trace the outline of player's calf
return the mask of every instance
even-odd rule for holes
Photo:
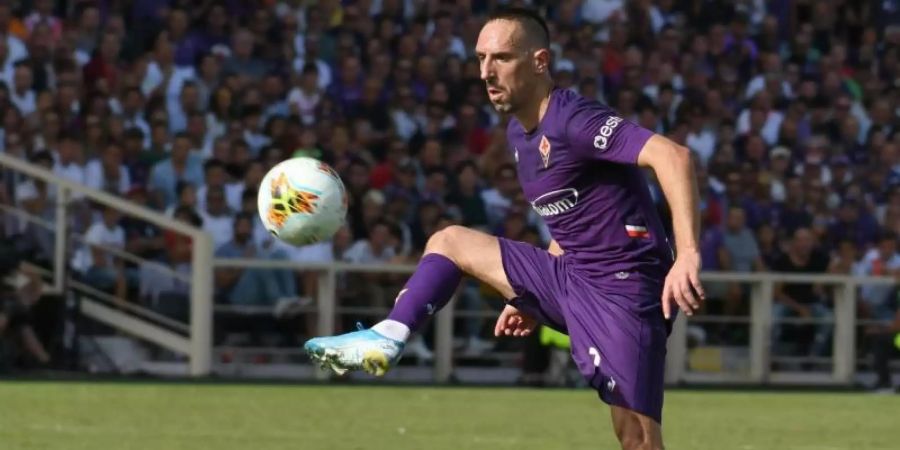
[[[660,425],[652,419],[636,412],[617,406],[612,406],[611,408],[614,430],[623,450],[661,450],[665,447],[663,445]]]
[[[435,233],[428,240],[424,254],[416,270],[396,298],[394,307],[387,320],[374,326],[374,330],[396,340],[405,340],[411,332],[418,330],[427,318],[443,308],[449,301],[456,289],[464,272],[496,286],[505,295],[513,293],[502,267],[499,242],[496,237],[460,226],[449,226]]]

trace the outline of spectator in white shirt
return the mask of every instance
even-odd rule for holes
[[[877,246],[868,252],[859,263],[854,266],[854,275],[861,276],[877,276],[900,277],[900,255],[898,249],[897,236],[891,231],[883,231],[878,239]],[[892,294],[896,288],[891,285],[863,285],[860,289],[860,295],[862,312],[865,317],[880,320],[888,320],[892,318],[894,313],[892,309]]]
[[[188,117],[192,113],[200,111],[201,101],[200,93],[197,84],[191,80],[184,82],[181,87],[180,94],[176,97],[169,97],[167,100],[167,109],[169,121],[169,131],[174,134],[183,131],[187,128]]]
[[[80,184],[86,184],[85,172],[85,168],[82,162],[83,154],[81,143],[72,135],[68,133],[64,133],[59,139],[54,168],[54,173],[64,179]]]
[[[122,107],[122,115],[125,120],[125,129],[137,128],[144,134],[143,147],[147,149],[150,145],[151,128],[144,116],[144,106],[145,102],[144,95],[138,87],[133,87],[126,90]]]
[[[108,292],[113,291],[116,302],[124,302],[127,296],[127,292],[130,282],[135,286],[137,278],[133,271],[126,271],[122,260],[103,247],[124,252],[125,244],[125,234],[123,228],[118,224],[121,217],[120,213],[112,207],[104,206],[102,210],[102,219],[93,223],[88,229],[84,236],[84,245],[76,252],[72,264],[74,269],[82,274],[85,283],[94,288]]]
[[[14,72],[15,64],[29,56],[27,49],[23,42],[13,35],[6,32],[6,30],[0,30],[0,80],[4,81],[9,86],[13,85]]]
[[[131,178],[128,168],[123,163],[123,149],[116,142],[110,142],[104,149],[100,158],[94,159],[87,164],[85,168],[85,180],[87,185],[95,189],[101,190],[118,195],[125,195],[131,188]]]
[[[772,108],[772,101],[770,95],[764,90],[757,93],[749,107],[742,110],[737,119],[737,131],[739,135],[745,135],[752,132],[759,133],[765,140],[768,145],[773,145],[777,144],[781,125],[784,119],[784,114],[779,111]]]
[[[229,268],[216,271],[215,276],[216,287],[228,300],[230,304],[239,305],[272,306],[279,302],[296,300],[296,281],[291,269],[239,268]],[[217,248],[216,253],[217,258],[259,258],[284,259],[283,253],[263,254],[253,239],[253,225],[257,219],[253,214],[241,213],[233,218],[232,233],[226,236],[225,243]]]
[[[383,263],[391,262],[396,257],[396,248],[399,241],[392,233],[390,224],[383,221],[378,221],[369,228],[367,238],[357,240],[343,255],[343,259],[348,262],[364,264]],[[357,275],[369,289],[371,306],[390,306],[393,296],[398,290],[393,276],[386,274],[366,273]]]
[[[10,100],[16,107],[23,116],[27,116],[36,111],[37,107],[36,100],[36,94],[32,88],[33,82],[33,77],[32,70],[27,61],[23,60],[14,64],[13,81],[13,88],[10,92]]]
[[[24,178],[24,180],[16,184],[14,190],[14,198],[16,206],[31,216],[43,219],[52,222],[55,217],[54,206],[55,190],[45,182],[31,178]],[[25,233],[38,242],[49,243],[52,239],[52,232],[45,228],[20,218],[15,226],[16,231]],[[53,160],[51,153],[44,151],[40,151],[31,156],[30,161],[34,164],[38,165],[47,170],[52,170]]]
[[[318,84],[318,78],[319,74],[317,69],[313,64],[309,64],[304,65],[298,84],[288,93],[288,102],[291,112],[298,115],[304,125],[312,125],[314,121],[316,109],[322,97],[322,91]]]
[[[211,235],[214,245],[216,248],[226,243],[231,240],[233,233],[234,212],[228,206],[226,201],[224,188],[220,186],[214,186],[208,188],[206,192],[206,208],[200,210],[200,214],[203,221],[203,229]]]
[[[204,177],[206,184],[201,186],[197,189],[198,209],[202,211],[207,208],[206,199],[208,189],[216,187],[223,188],[225,191],[226,202],[229,209],[233,211],[241,211],[241,197],[244,190],[244,183],[229,183],[229,177],[225,165],[219,159],[210,159],[204,163]]]

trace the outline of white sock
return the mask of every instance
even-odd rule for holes
[[[384,320],[374,325],[371,329],[384,336],[397,341],[406,342],[409,337],[411,332],[408,326],[398,321],[387,319],[389,320]]]

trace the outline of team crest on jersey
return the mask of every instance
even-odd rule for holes
[[[541,141],[539,145],[539,149],[543,164],[543,168],[548,168],[551,149],[551,145],[549,141],[545,135],[542,135]]]

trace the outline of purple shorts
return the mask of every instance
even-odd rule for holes
[[[580,274],[577,266],[564,257],[554,257],[545,250],[523,243],[500,238],[503,269],[516,295],[509,303],[548,326],[569,335],[572,355],[579,370],[604,402],[638,412],[661,423],[666,346],[669,329],[659,307],[647,308],[647,304],[659,303],[658,298],[634,299],[631,294],[622,294],[601,289]]]

